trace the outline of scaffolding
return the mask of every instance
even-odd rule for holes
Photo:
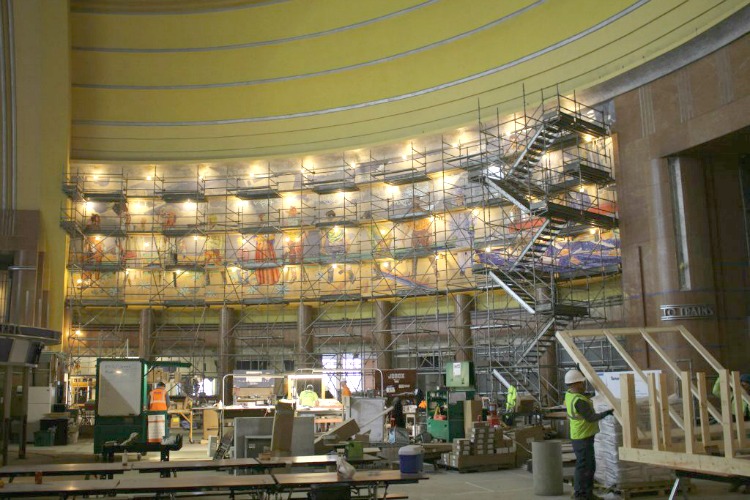
[[[189,360],[203,376],[242,361],[280,371],[291,371],[299,361],[298,308],[304,303],[315,310],[309,325],[315,347],[308,360],[319,365],[320,355],[352,354],[363,360],[362,369],[372,369],[386,352],[395,366],[437,374],[462,351],[474,356],[480,393],[498,392],[491,373],[495,370],[544,404],[559,400],[558,375],[568,362],[553,338],[556,331],[581,325],[615,324],[621,300],[619,242],[610,139],[603,112],[556,93],[510,117],[496,116],[426,147],[411,141],[401,152],[390,146],[364,153],[349,152],[300,161],[275,159],[264,163],[179,166],[137,165],[122,167],[80,164],[66,176],[63,189],[69,199],[62,210],[61,227],[70,234],[68,305],[74,336],[68,348],[74,358],[116,355],[138,342],[139,309],[156,310],[153,335],[147,352]],[[227,338],[219,338],[220,309],[231,308],[235,318]],[[469,320],[460,323],[456,295],[467,296]],[[601,350],[596,366],[607,367],[618,362],[617,355]],[[377,316],[377,302],[389,302],[385,315]]]

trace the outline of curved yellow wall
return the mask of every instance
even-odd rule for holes
[[[46,268],[43,278],[43,288],[49,291],[49,328],[62,330],[65,286],[66,236],[59,226],[60,207],[64,200],[61,190],[63,174],[68,161],[70,125],[70,94],[68,9],[66,2],[49,2],[45,0],[15,0],[13,4],[13,27],[15,56],[16,124],[17,128],[16,145],[18,172],[18,210],[40,210],[41,217],[40,251],[44,252]]]
[[[478,102],[487,115],[517,109],[523,85],[528,92],[559,84],[562,92],[585,88],[636,66],[688,40],[749,3],[745,0],[641,0],[513,1],[474,0],[470,2],[429,0],[352,2],[343,0],[316,1],[292,0],[269,3],[220,2],[216,10],[158,11],[159,5],[138,13],[102,7],[107,1],[74,1],[71,17],[73,98],[72,158],[86,160],[193,160],[292,155],[321,151],[354,148],[426,134],[475,122]]]

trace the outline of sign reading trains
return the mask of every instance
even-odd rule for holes
[[[692,304],[686,305],[661,305],[660,307],[662,315],[661,318],[662,321],[667,321],[687,319],[704,319],[713,317],[715,313],[714,307],[710,305]]]

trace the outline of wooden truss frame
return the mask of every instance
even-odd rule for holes
[[[569,354],[598,393],[607,399],[623,429],[623,445],[619,449],[619,456],[622,460],[658,465],[674,469],[723,476],[739,476],[750,477],[750,455],[747,423],[741,418],[734,419],[733,415],[743,415],[743,401],[750,404],[750,398],[740,383],[740,372],[726,370],[685,327],[679,326],[672,327],[561,331],[556,334],[556,338]],[[581,337],[594,337],[606,339],[634,372],[621,376],[621,399],[617,400],[573,341]],[[707,363],[718,374],[720,381],[720,409],[709,401],[706,373],[682,371],[655,338],[660,333],[679,334]],[[668,372],[646,374],[628,352],[618,338],[638,336],[657,354],[668,368]],[[648,384],[650,428],[649,433],[638,427],[635,394],[635,376]],[[668,402],[668,377],[679,384],[683,398],[681,411],[670,409]],[[719,424],[710,425],[711,417]]]

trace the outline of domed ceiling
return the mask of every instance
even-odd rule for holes
[[[691,39],[748,4],[746,0],[573,0],[389,0],[385,1],[317,0],[71,0],[72,66],[72,159],[94,161],[180,161],[290,156],[314,152],[350,149],[431,134],[477,122],[479,112],[485,118],[521,108],[521,95],[556,86],[564,93],[589,87],[639,65]]]

